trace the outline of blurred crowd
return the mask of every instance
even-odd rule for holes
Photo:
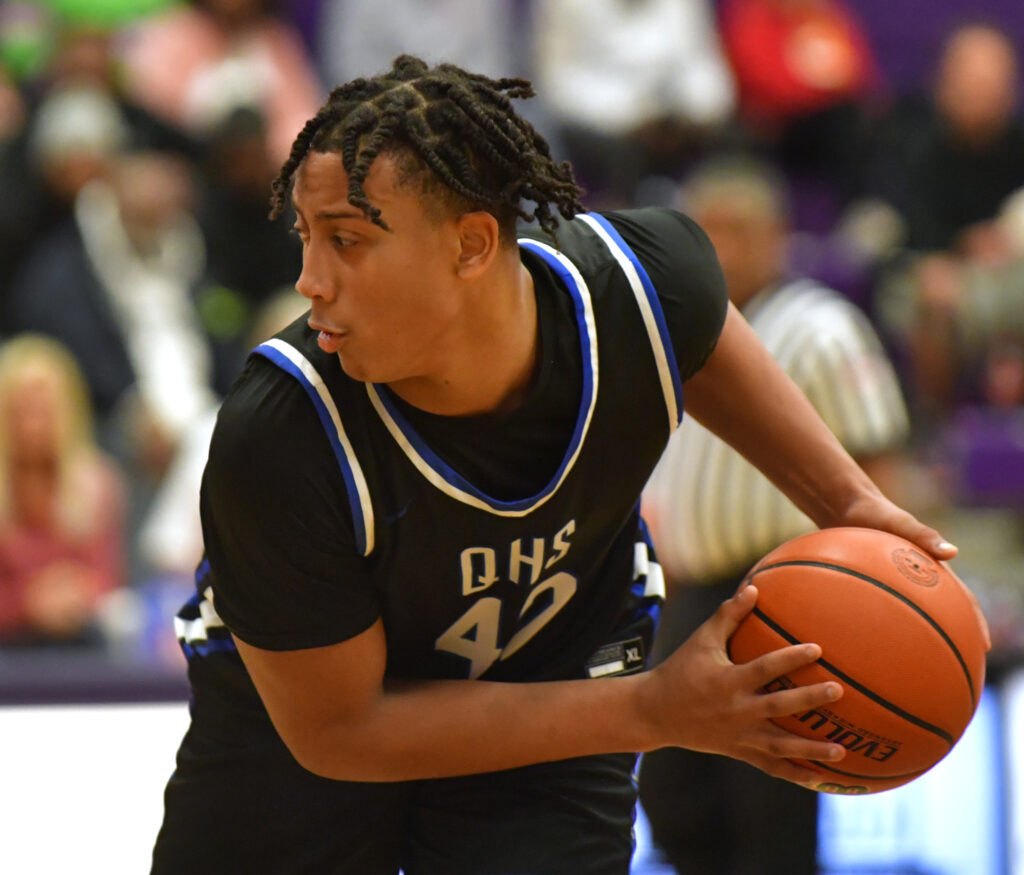
[[[1024,133],[1020,116],[1019,42],[1024,19],[994,0],[988,18],[977,18],[978,4],[953,3],[919,46],[919,70],[890,63],[885,26],[914,14],[910,0],[500,0],[34,0],[6,0],[0,14],[0,647],[101,646],[139,636],[149,605],[183,598],[201,554],[197,486],[218,404],[253,345],[303,313],[304,303],[292,288],[301,258],[287,217],[267,220],[269,186],[297,133],[335,83],[382,70],[402,51],[455,62],[484,73],[530,77],[540,96],[522,108],[561,156],[571,161],[594,209],[658,204],[687,209],[685,181],[711,161],[737,155],[771,168],[785,185],[785,270],[836,288],[869,319],[894,363],[910,414],[909,435],[884,487],[928,520],[978,521],[987,557],[1020,558],[1018,515],[1024,503]],[[996,643],[1014,650],[1024,643],[1014,566],[994,561],[977,569],[998,612]],[[741,251],[756,252],[757,223],[737,214],[730,230]]]

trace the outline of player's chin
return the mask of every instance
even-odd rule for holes
[[[344,373],[354,380],[367,383],[385,383],[390,382],[386,369],[367,361],[355,352],[348,350],[342,350],[337,354]]]
[[[363,341],[358,343],[349,343],[337,353],[343,372],[354,380],[362,382],[388,386],[398,391],[402,385],[420,380],[426,371],[422,358],[410,355],[406,349],[379,343],[375,344]]]

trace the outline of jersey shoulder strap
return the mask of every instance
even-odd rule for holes
[[[369,556],[374,550],[374,513],[368,484],[333,397],[319,371],[299,347],[286,338],[291,332],[287,329],[279,335],[257,346],[252,352],[266,358],[297,380],[313,403],[345,482],[350,504],[357,547],[363,556]]]
[[[595,212],[578,215],[574,221],[559,227],[558,240],[560,247],[556,248],[542,241],[527,237],[520,240],[521,244],[542,255],[559,274],[566,273],[570,264],[580,264],[580,271],[586,272],[586,266],[593,258],[593,243],[595,236],[615,260],[626,280],[641,316],[653,356],[659,382],[665,403],[670,433],[674,431],[681,421],[683,410],[683,394],[681,377],[666,319],[657,290],[646,269],[634,251],[607,217]],[[586,227],[590,234],[579,234],[581,227]]]

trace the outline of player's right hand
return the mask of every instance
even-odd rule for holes
[[[842,745],[802,738],[775,725],[770,718],[805,711],[837,700],[842,694],[842,686],[833,681],[766,693],[760,691],[773,680],[814,662],[821,654],[817,644],[800,644],[779,649],[739,666],[729,659],[726,647],[730,637],[757,602],[756,586],[746,586],[725,603],[671,656],[648,674],[649,711],[665,744],[729,756],[747,762],[776,777],[809,786],[820,782],[820,774],[790,761],[794,758],[837,762],[846,754]]]

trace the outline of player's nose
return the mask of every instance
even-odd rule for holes
[[[295,285],[296,290],[304,297],[311,300],[315,298],[330,299],[333,295],[333,287],[328,270],[314,245],[307,245],[303,254],[302,269]]]

